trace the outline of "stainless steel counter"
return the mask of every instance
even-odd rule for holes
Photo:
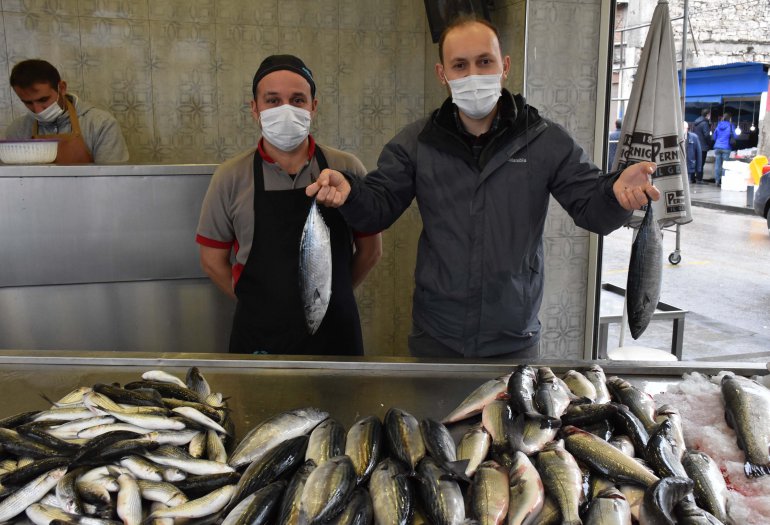
[[[175,164],[171,165],[153,164],[132,164],[124,165],[120,164],[102,165],[57,165],[53,164],[35,165],[10,165],[0,164],[0,178],[35,177],[78,177],[101,176],[149,176],[172,175],[211,175],[217,166],[216,164]]]
[[[361,416],[373,414],[382,418],[390,407],[401,407],[419,418],[442,418],[483,381],[510,372],[517,362],[498,363],[434,362],[427,360],[379,360],[365,359],[343,361],[287,359],[209,354],[169,354],[155,355],[139,353],[128,356],[108,353],[40,352],[33,356],[26,352],[5,351],[0,353],[0,399],[6,400],[0,408],[0,416],[4,417],[21,411],[45,409],[49,404],[39,394],[55,399],[80,386],[89,386],[99,382],[125,383],[139,379],[142,372],[158,368],[183,377],[190,366],[198,366],[214,390],[227,395],[239,437],[270,415],[296,407],[313,406],[326,410],[347,428]],[[627,378],[650,393],[663,392],[668,385],[678,382],[685,372],[698,371],[714,375],[723,369],[747,376],[768,373],[762,364],[678,362],[652,363],[601,361],[606,373]],[[556,372],[584,368],[590,364],[582,361],[543,361],[529,364],[551,366]]]

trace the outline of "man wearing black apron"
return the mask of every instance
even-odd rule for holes
[[[321,213],[330,231],[332,258],[332,285],[330,303],[319,329],[311,336],[306,328],[299,286],[299,250],[301,234],[313,200],[305,195],[305,189],[327,166],[364,176],[365,169],[359,160],[350,154],[316,144],[309,132],[310,124],[316,112],[315,84],[311,72],[299,58],[289,55],[273,55],[263,61],[254,77],[252,113],[262,129],[262,138],[257,146],[223,163],[215,173],[204,201],[196,239],[200,246],[202,266],[215,284],[227,294],[238,299],[230,340],[230,352],[247,354],[364,355],[359,318],[353,290],[377,262],[381,253],[381,236],[353,234],[337,210],[323,208]]]

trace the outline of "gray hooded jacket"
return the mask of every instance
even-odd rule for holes
[[[76,95],[66,95],[73,104],[79,121],[84,140],[96,164],[115,163],[126,163],[130,156],[119,124],[110,113],[80,100]],[[12,121],[6,131],[6,139],[26,139],[31,138],[35,119],[32,115],[26,114]],[[46,124],[40,122],[38,133],[44,135],[72,132],[69,114],[65,111],[54,123]]]
[[[539,342],[540,323],[537,317],[543,294],[543,235],[550,195],[554,196],[580,227],[605,235],[625,223],[632,213],[621,208],[611,189],[618,174],[604,175],[562,127],[542,117],[519,96],[513,97],[504,89],[500,104],[501,123],[476,162],[469,144],[461,137],[454,115],[456,108],[449,98],[433,115],[405,127],[384,149],[378,161],[378,168],[363,179],[351,179],[351,196],[340,209],[347,221],[357,231],[377,231],[390,227],[416,196],[423,223],[416,262],[413,321],[431,336],[465,356],[491,356],[518,351]]]

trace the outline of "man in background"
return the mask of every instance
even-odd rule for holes
[[[683,124],[683,134],[685,142],[686,154],[686,160],[689,180],[691,184],[695,184],[697,179],[697,174],[700,174],[702,182],[702,165],[701,144],[699,138],[695,133],[689,132],[689,124],[685,121]]]
[[[696,173],[696,183],[702,183],[703,179],[703,170],[705,166],[707,153],[712,148],[711,125],[710,119],[711,115],[710,109],[705,108],[701,111],[701,115],[693,122],[693,131],[698,138],[700,143],[701,157],[700,169]]]
[[[608,169],[612,169],[619,140],[620,140],[622,124],[622,119],[617,119],[615,122],[615,130],[609,134],[608,151]]]
[[[10,84],[18,97],[27,109],[28,113],[14,120],[6,131],[6,139],[54,138],[58,140],[57,164],[110,163],[126,163],[129,158],[128,149],[118,122],[109,112],[97,108],[81,100],[75,94],[67,93],[67,84],[61,77],[57,69],[47,61],[35,59],[19,62],[11,71]]]

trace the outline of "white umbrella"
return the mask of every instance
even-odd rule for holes
[[[653,204],[654,215],[663,227],[675,224],[684,224],[692,221],[689,187],[686,160],[686,149],[682,126],[683,121],[674,44],[667,0],[660,0],[656,6],[637,70],[622,127],[612,170],[617,170],[641,161],[654,161],[657,165],[657,171],[653,175],[653,182],[661,193],[661,198]],[[644,211],[636,211],[630,222],[630,226],[638,226],[644,215]]]
[[[654,216],[662,227],[692,222],[689,183],[686,161],[686,147],[682,126],[683,121],[674,44],[667,0],[658,0],[637,69],[613,165],[613,170],[621,170],[629,165],[642,161],[654,161],[657,165],[657,170],[653,175],[653,183],[660,190],[661,198],[652,204]],[[627,322],[625,306],[620,336],[620,348],[614,352],[616,359],[627,355],[662,354],[640,347],[623,347]],[[633,227],[639,227],[644,216],[644,211],[636,211],[628,223]]]

